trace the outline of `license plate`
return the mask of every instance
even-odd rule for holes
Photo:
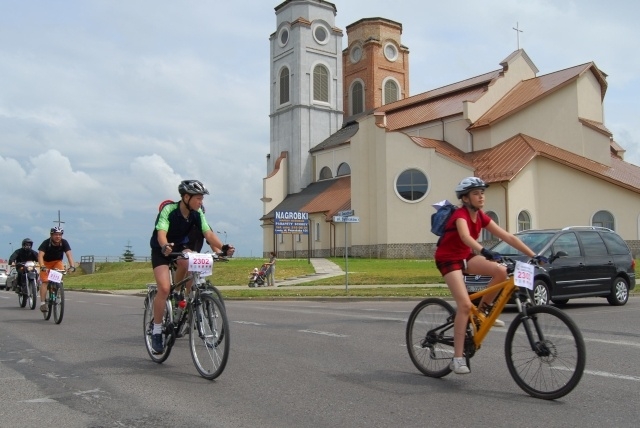
[[[485,289],[486,287],[486,285],[467,285],[467,288],[468,292],[474,293]]]

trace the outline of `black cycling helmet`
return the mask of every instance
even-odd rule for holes
[[[33,242],[30,238],[26,238],[22,240],[22,246],[23,248],[27,247],[30,248],[33,246]]]
[[[209,192],[201,182],[197,180],[184,180],[179,184],[178,190],[181,196],[186,194],[195,195],[202,195],[209,194]]]
[[[60,227],[54,227],[50,229],[50,234],[59,233],[62,235],[64,232],[62,228]]]
[[[485,189],[489,187],[483,180],[477,177],[466,177],[456,186],[455,190],[457,198],[460,199],[464,196],[468,194],[471,190],[478,189]]]

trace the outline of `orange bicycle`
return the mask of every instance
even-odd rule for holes
[[[572,319],[561,310],[550,306],[534,306],[526,289],[518,287],[514,282],[515,261],[504,257],[503,262],[507,266],[508,279],[469,296],[472,302],[477,301],[486,294],[501,291],[488,314],[472,305],[464,346],[464,355],[470,368],[470,361],[514,293],[518,312],[508,329],[505,340],[505,356],[509,371],[518,386],[533,397],[544,399],[557,399],[571,392],[581,379],[586,364],[586,350],[582,334]],[[455,309],[445,300],[438,298],[427,298],[419,303],[410,314],[406,330],[406,343],[411,360],[424,375],[439,378],[451,373],[449,365],[453,356]],[[531,259],[530,264],[537,263]]]

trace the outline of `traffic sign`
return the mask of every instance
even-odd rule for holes
[[[353,216],[354,214],[354,210],[344,210],[346,211],[342,211],[338,212],[338,216],[346,217],[349,216]]]
[[[334,222],[357,223],[359,223],[360,219],[356,216],[334,216],[333,219]]]

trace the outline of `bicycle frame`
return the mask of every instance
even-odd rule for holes
[[[473,341],[477,349],[479,349],[484,339],[492,327],[495,321],[502,312],[512,296],[518,289],[514,282],[513,276],[511,274],[506,280],[485,289],[469,295],[469,297],[472,301],[479,299],[485,295],[501,291],[493,304],[493,308],[488,317],[481,312],[476,305],[472,305],[470,312],[470,324],[473,331]],[[474,321],[474,318],[480,321],[479,327]],[[521,304],[518,299],[518,309],[521,310]]]

